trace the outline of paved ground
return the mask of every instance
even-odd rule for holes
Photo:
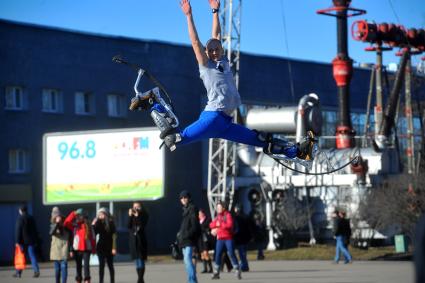
[[[413,266],[412,262],[366,261],[358,261],[348,265],[341,264],[337,265],[327,261],[254,261],[250,263],[251,271],[243,274],[243,279],[240,281],[235,278],[234,274],[225,272],[221,274],[221,280],[215,280],[214,282],[220,282],[279,283],[283,282],[286,283],[349,283],[358,282],[365,283],[380,282],[409,283],[414,281]],[[147,283],[185,283],[186,279],[182,262],[161,264],[157,263],[147,265],[147,272],[145,278]],[[40,278],[36,279],[32,278],[32,270],[25,271],[21,279],[16,279],[11,276],[13,272],[10,268],[2,268],[0,271],[0,283],[16,282],[25,283],[50,282],[54,282],[53,271],[49,264],[43,264]],[[116,283],[122,283],[136,282],[136,276],[134,266],[130,263],[116,263]],[[198,282],[212,282],[209,274],[198,274]],[[74,263],[69,268],[68,282],[74,282],[75,270]],[[97,275],[98,271],[97,267],[91,267],[93,282],[98,282]],[[106,270],[105,282],[109,282],[109,272]]]

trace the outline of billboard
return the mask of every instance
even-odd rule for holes
[[[43,135],[43,201],[44,205],[89,202],[144,200],[154,200],[164,196],[164,150],[158,150],[162,141],[159,137],[159,131],[155,128],[134,128],[128,129],[51,133]]]

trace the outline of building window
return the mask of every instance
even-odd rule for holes
[[[29,172],[29,163],[28,152],[22,149],[11,149],[13,150],[9,150],[9,173],[25,173]]]
[[[108,116],[113,117],[124,117],[126,116],[126,112],[125,97],[121,95],[111,94],[110,93],[107,97]]]
[[[92,93],[82,92],[77,92],[75,95],[75,113],[81,115],[94,115],[95,113],[95,101],[94,96]]]
[[[42,111],[46,112],[59,113],[63,112],[63,105],[62,94],[59,90],[53,89],[43,89],[42,94]]]
[[[23,88],[18,86],[8,86],[10,87],[6,87],[5,100],[5,108],[9,110],[23,110],[25,109],[25,105]]]

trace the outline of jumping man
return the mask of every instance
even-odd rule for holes
[[[212,38],[207,41],[204,47],[199,39],[195,25],[189,0],[182,0],[180,3],[182,11],[186,17],[189,35],[191,42],[199,67],[200,78],[201,78],[207,91],[208,102],[204,110],[200,115],[199,119],[187,127],[183,131],[176,133],[167,133],[164,139],[165,143],[172,152],[178,146],[209,138],[221,138],[235,142],[263,148],[265,153],[272,154],[283,154],[290,158],[297,157],[301,159],[308,160],[312,160],[313,140],[312,132],[308,139],[299,145],[292,144],[282,140],[272,139],[270,135],[249,129],[241,125],[233,123],[231,115],[237,107],[242,103],[231,71],[229,62],[224,55],[224,51],[221,42],[221,31],[218,12],[220,7],[220,0],[209,0],[213,18],[212,23]]]

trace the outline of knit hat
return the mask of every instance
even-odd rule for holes
[[[110,216],[109,210],[105,207],[101,207],[97,212],[97,214],[103,213],[107,216]]]
[[[51,215],[51,221],[53,222],[57,216],[60,216],[61,214],[59,207],[56,206],[52,208]]]

